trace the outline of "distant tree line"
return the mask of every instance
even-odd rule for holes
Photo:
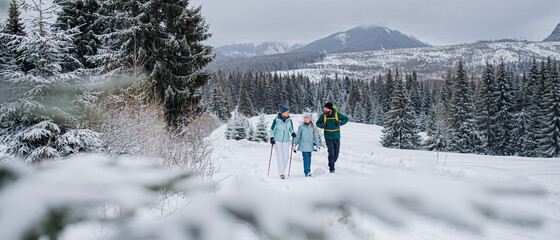
[[[382,144],[387,147],[501,155],[512,155],[536,157],[554,157],[560,154],[560,81],[558,75],[558,67],[555,61],[549,59],[538,64],[535,59],[525,74],[515,74],[511,67],[502,62],[497,66],[488,63],[482,74],[467,74],[461,60],[454,71],[449,70],[442,81],[420,81],[415,71],[409,74],[402,74],[398,68],[388,71],[384,76],[378,75],[367,81],[348,78],[327,78],[314,82],[301,75],[281,75],[273,73],[228,73],[218,72],[205,87],[205,98],[214,113],[224,121],[229,120],[229,112],[235,110],[246,116],[277,113],[280,106],[285,105],[290,106],[292,113],[320,112],[324,103],[332,102],[355,122],[384,126]],[[423,140],[419,137],[418,132],[426,132],[427,138]]]
[[[304,68],[307,64],[316,62],[325,59],[326,54],[322,53],[308,52],[297,52],[293,53],[289,53],[270,55],[258,56],[244,59],[236,58],[238,59],[218,60],[210,64],[208,68],[218,71],[227,72],[264,72],[283,71],[295,69]]]

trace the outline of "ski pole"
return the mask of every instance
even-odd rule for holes
[[[294,147],[293,138],[292,141],[290,153],[289,167],[288,176],[290,176],[291,168],[292,157],[293,151],[293,145]]]
[[[268,167],[268,171],[267,175],[271,174],[270,173],[271,160],[272,156],[273,149],[274,145],[271,144],[271,149],[269,163]]]

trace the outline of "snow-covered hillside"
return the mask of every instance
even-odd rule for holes
[[[345,192],[352,201],[360,201],[372,208],[372,212],[350,211],[349,215],[337,215],[338,211],[320,212],[323,228],[338,239],[550,239],[560,236],[560,159],[538,159],[514,157],[498,157],[451,153],[388,149],[380,145],[381,127],[377,126],[350,123],[342,128],[342,146],[336,174],[327,174],[327,153],[325,147],[312,156],[312,166],[313,178],[306,178],[303,173],[301,153],[294,153],[290,177],[286,180],[278,179],[274,154],[270,177],[266,176],[271,144],[224,140],[225,125],[212,134],[216,147],[214,156],[221,166],[214,178],[220,181],[220,185],[229,187],[248,182],[257,185],[261,196],[279,192],[283,202],[291,202],[291,206],[298,209],[300,199],[329,199]],[[301,115],[292,115],[296,129],[302,119]],[[358,194],[351,189],[338,188],[364,187]],[[274,116],[269,115],[265,117],[270,124]],[[252,118],[252,122],[255,126],[259,118]],[[362,235],[352,238],[356,232]],[[239,239],[259,239],[245,237]]]
[[[288,52],[302,46],[301,44],[293,44],[277,42],[264,42],[262,43],[251,43],[237,44],[227,45],[215,48],[214,51],[218,60],[241,58],[246,58],[265,55],[269,55],[280,54]]]
[[[422,79],[439,79],[449,69],[453,67],[461,57],[468,71],[481,71],[487,62],[496,64],[503,60],[508,63],[515,64],[516,70],[526,69],[533,57],[539,61],[549,57],[560,59],[560,42],[494,42],[492,43],[480,43],[445,46],[371,51],[351,53],[330,54],[322,61],[311,64],[301,69],[279,72],[282,74],[301,73],[308,76],[312,79],[319,79],[324,76],[334,77],[336,75],[365,79],[369,79],[379,74],[385,74],[388,69],[398,67],[407,72],[416,70]]]

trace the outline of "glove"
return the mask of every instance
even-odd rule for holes
[[[340,126],[340,121],[336,121],[336,125],[339,126]]]
[[[292,132],[291,136],[294,138],[296,138],[297,134],[294,132]]]
[[[314,148],[314,152],[318,152],[318,148]]]
[[[275,144],[275,140],[272,136],[272,138],[270,138],[270,142],[273,146]]]

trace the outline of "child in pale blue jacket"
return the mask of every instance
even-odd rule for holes
[[[294,141],[294,144],[298,145],[298,149],[293,152],[301,151],[303,156],[304,172],[307,177],[311,177],[310,169],[311,167],[311,153],[317,150],[320,146],[320,140],[312,121],[312,116],[309,114],[304,114],[304,122],[300,125],[298,129],[297,136]]]

